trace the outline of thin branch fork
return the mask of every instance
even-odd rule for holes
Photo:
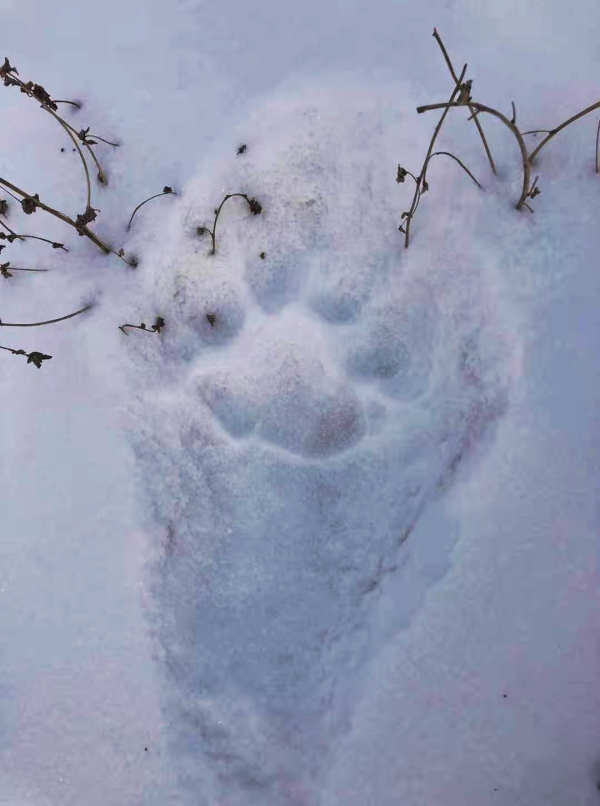
[[[579,113],[571,117],[563,123],[552,130],[550,132],[547,137],[540,142],[530,156],[530,161],[532,161],[543,146],[559,132],[571,123],[596,109],[600,108],[600,101],[599,101],[583,110]]]
[[[63,100],[53,101],[43,88],[38,85],[38,94],[36,94],[34,85],[29,86],[12,74],[10,77],[10,83],[20,88],[22,92],[40,102],[42,108],[53,116],[63,127],[69,133],[71,132],[79,137],[94,161],[98,170],[98,181],[105,186],[107,182],[106,176],[99,162],[86,139],[87,132],[83,130],[84,134],[78,132],[51,108],[58,103],[67,103],[80,109],[81,105],[76,102]],[[88,201],[87,206],[91,206],[89,182],[89,173],[79,145],[70,133],[71,138],[83,161],[88,185]],[[110,145],[117,146],[119,145],[98,137],[98,139]]]
[[[521,152],[523,168],[523,186],[521,196],[516,206],[517,211],[522,208],[530,192],[529,186],[530,182],[530,158],[521,134],[515,125],[507,118],[503,114],[492,108],[482,104],[471,102],[472,107],[479,112],[486,112],[498,118],[506,125],[516,138]],[[443,109],[447,110],[452,107],[460,107],[465,105],[455,102],[419,106],[416,111],[420,114],[427,111],[439,109]]]
[[[10,234],[10,235],[15,237],[15,239],[17,239],[24,240],[25,236],[20,235],[16,233],[4,222],[0,220],[0,225],[4,227]]]
[[[408,248],[410,233],[410,224],[418,206],[421,194],[421,186],[425,186],[425,177],[427,165],[433,150],[435,141],[451,105],[460,105],[458,104],[453,104],[453,99],[460,90],[461,84],[467,69],[466,62],[457,81],[450,97],[450,104],[440,105],[440,108],[444,107],[444,111],[439,121],[433,134],[421,172],[419,175],[418,180],[410,210],[406,216],[407,220],[405,234],[405,248]]]
[[[471,104],[467,104],[469,110],[472,114],[472,118],[468,119],[474,119],[490,164],[492,171],[495,176],[497,173],[496,168],[487,142],[482,128],[475,114],[473,114],[473,109]],[[435,27],[432,35],[435,38],[441,50],[455,84],[460,84],[459,80],[455,72],[445,47]]]
[[[105,244],[92,232],[85,226],[79,228],[73,219],[43,203],[39,199],[35,199],[29,194],[0,177],[0,184],[9,188],[23,197],[32,200],[36,206],[51,214],[73,227],[79,232],[85,235],[103,251],[108,254],[113,251]]]
[[[70,130],[70,128],[66,122],[63,122],[61,118],[45,105],[42,107],[57,120],[70,137],[80,156],[84,169],[86,181],[87,195],[86,208],[91,206],[91,185],[88,167],[83,154],[75,138]]]

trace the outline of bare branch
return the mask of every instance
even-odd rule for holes
[[[79,227],[71,218],[41,202],[38,197],[35,201],[35,206],[37,206],[75,228],[79,232],[87,237],[103,251],[108,254],[113,251],[105,244],[92,232],[86,227]],[[0,185],[4,185],[27,199],[34,199],[32,196],[4,179],[0,177]]]
[[[33,327],[55,323],[74,317],[90,309],[93,305],[88,305],[83,308],[71,314],[55,319],[32,323],[7,323],[0,321],[0,327]]]
[[[45,106],[43,108],[57,120],[70,137],[78,152],[83,164],[85,174],[87,190],[87,200],[86,207],[91,207],[91,185],[88,167],[83,154],[76,139],[70,130],[70,127],[57,115],[50,109]]]
[[[160,196],[165,195],[178,195],[170,187],[166,186],[165,187],[162,192],[151,197],[150,197],[138,205],[133,212],[127,226],[127,230],[129,231],[132,221],[137,211],[145,204],[151,200]]]
[[[474,119],[475,123],[481,138],[493,173],[496,175],[497,171],[487,142],[482,128],[480,123],[477,119],[476,115],[472,114],[472,117],[468,119]],[[435,27],[433,34],[443,54],[450,72],[455,84],[459,82],[459,80],[455,72],[446,50]],[[468,105],[469,111],[473,113],[472,105]]]
[[[463,68],[460,76],[456,83],[450,98],[450,103],[444,106],[444,111],[439,121],[433,134],[423,166],[419,178],[409,213],[408,212],[405,236],[405,248],[408,248],[410,233],[410,224],[417,207],[419,198],[421,194],[420,184],[426,187],[425,182],[425,177],[427,164],[432,152],[435,141],[451,105],[455,96],[460,90],[462,80],[466,72],[467,64],[464,64]],[[463,104],[454,104],[458,106]]]
[[[501,113],[494,109],[479,103],[472,103],[473,107],[480,112],[486,112],[493,115],[502,121],[510,130],[517,140],[521,152],[523,168],[523,184],[521,196],[515,208],[520,210],[524,203],[529,191],[530,173],[530,159],[523,139],[517,127],[513,124]],[[445,109],[462,106],[460,103],[452,103],[427,105],[418,107],[416,111],[420,114],[427,111],[444,108]]]
[[[230,198],[238,196],[244,198],[248,204],[251,212],[255,215],[262,213],[262,206],[256,199],[247,197],[247,194],[239,193],[234,193],[226,195],[217,209],[215,209],[215,217],[212,231],[206,227],[198,227],[196,231],[198,235],[202,235],[206,231],[211,235],[212,243],[212,250],[210,254],[214,255],[216,251],[216,225],[222,208],[226,201]]]
[[[455,157],[452,153],[441,151],[439,152],[435,152],[431,154],[428,161],[434,156],[439,155],[446,155],[450,157],[460,164],[461,166],[477,185],[481,189],[483,189],[480,183],[476,179],[473,175],[466,167],[459,158]]]
[[[600,108],[600,102],[597,102],[579,113],[573,116],[563,123],[551,131],[549,135],[540,143],[530,156],[530,161],[533,161],[537,154],[546,143],[560,131],[571,123],[587,114],[595,109]]]

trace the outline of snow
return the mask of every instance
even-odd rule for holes
[[[450,50],[473,64],[477,100],[504,108],[511,81],[507,52],[551,72],[518,86],[518,121],[522,130],[561,120],[597,100],[593,82],[583,80],[598,57],[583,38],[565,75],[487,10],[482,20],[466,1],[417,12],[396,35],[358,3],[340,18],[349,40],[322,56],[336,36],[337,13],[326,14],[315,32],[316,5],[297,10],[295,35],[284,20],[273,52],[266,51],[260,19],[283,14],[265,3],[253,12],[228,2],[213,19],[191,1],[119,28],[105,72],[91,57],[74,87],[70,72],[88,41],[91,55],[102,49],[81,19],[58,15],[65,66],[50,63],[48,46],[15,5],[16,46],[9,56],[26,80],[38,65],[56,97],[84,97],[84,110],[64,114],[123,146],[101,150],[111,182],[97,193],[98,233],[140,260],[133,270],[42,213],[26,217],[11,206],[11,227],[66,242],[68,255],[37,242],[11,245],[10,259],[52,269],[47,275],[19,275],[4,284],[2,319],[25,322],[67,313],[92,300],[92,311],[49,328],[2,331],[2,344],[53,354],[39,371],[7,353],[3,360],[3,529],[0,627],[5,655],[1,672],[0,793],[7,804],[107,803],[329,806],[333,804],[595,803],[598,657],[594,637],[598,582],[595,339],[597,177],[593,169],[593,114],[567,129],[541,152],[535,215],[513,210],[520,190],[519,155],[503,126],[482,120],[500,176],[493,178],[473,124],[452,109],[437,144],[462,158],[483,185],[480,191],[452,160],[434,157],[406,250],[397,226],[414,190],[395,181],[397,163],[418,174],[439,112],[416,115],[415,106],[449,96],[449,76],[430,33],[436,24]],[[14,125],[0,136],[16,156],[0,173],[72,213],[83,207],[82,171],[58,127],[14,89],[3,89],[0,100]],[[217,223],[215,255],[199,227],[214,227],[214,210],[228,193],[243,193],[263,206],[258,216],[240,196],[226,200]],[[362,47],[359,67],[350,60],[359,27],[379,32],[381,44]],[[151,324],[159,315],[167,322],[161,334],[118,330],[122,322]],[[178,192],[145,204],[125,233],[131,209],[168,183]],[[557,48],[575,24],[557,5]],[[496,25],[506,50],[487,52],[485,37]],[[208,72],[200,102],[192,82],[200,67]],[[453,23],[459,5],[468,26]],[[154,58],[165,41],[164,65]]]

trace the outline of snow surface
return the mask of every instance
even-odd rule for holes
[[[84,109],[67,115],[110,139],[123,133],[123,147],[105,156],[111,186],[100,191],[98,231],[141,261],[135,271],[99,253],[49,217],[10,214],[15,228],[65,241],[73,251],[58,255],[38,242],[12,245],[10,259],[53,269],[52,275],[15,277],[4,285],[2,319],[32,321],[95,300],[92,312],[52,328],[1,331],[4,344],[53,354],[40,371],[7,354],[3,362],[3,488],[5,496],[2,554],[2,720],[0,731],[0,803],[107,803],[329,806],[333,804],[594,803],[598,727],[596,378],[595,367],[598,183],[593,168],[593,115],[568,129],[542,152],[536,214],[517,213],[519,154],[501,127],[484,121],[500,175],[494,180],[472,123],[450,114],[437,146],[459,154],[485,187],[481,192],[451,160],[434,158],[407,251],[397,227],[413,188],[394,182],[397,162],[418,174],[438,113],[416,114],[415,106],[449,96],[449,77],[430,33],[437,24],[452,51],[498,74],[477,99],[504,108],[518,60],[551,69],[551,52],[533,50],[489,9],[483,21],[467,2],[424,12],[364,51],[360,68],[350,64],[352,38],[362,25],[381,30],[361,3],[342,14],[342,29],[352,37],[321,62],[337,30],[335,9],[315,35],[316,5],[297,10],[295,36],[283,21],[275,53],[267,53],[260,19],[283,13],[265,4],[252,15],[232,2],[213,21],[194,2],[159,11],[114,32],[115,60],[98,69],[102,47],[76,13],[57,20],[66,64],[48,64],[48,43],[34,51],[31,25],[21,6],[11,5],[19,50],[8,55],[26,78],[38,65],[55,97],[73,97],[69,72],[91,48],[80,78]],[[66,152],[61,130],[15,90],[4,90],[0,99],[14,126],[2,131],[4,151],[19,154],[0,173],[70,211],[81,204],[81,165]],[[581,79],[598,58],[582,40],[564,69],[518,86],[521,130],[554,123],[597,100],[597,85]],[[214,209],[227,193],[246,193],[263,205],[257,216],[239,196],[226,201],[218,222],[216,255],[196,227],[213,225]],[[161,335],[118,331],[118,323],[152,321],[159,314],[167,323]],[[127,211],[166,183],[178,191],[143,207],[126,234]],[[505,37],[505,52],[488,53],[480,32]],[[563,32],[545,29],[560,46],[573,23],[556,8]],[[187,76],[206,69],[200,105]],[[166,39],[165,65],[153,58]],[[452,22],[459,6],[470,25]]]

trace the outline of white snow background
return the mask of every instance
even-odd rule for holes
[[[2,514],[0,534],[0,803],[21,806],[65,804],[201,804],[206,806],[504,804],[594,805],[600,753],[598,623],[598,384],[596,368],[600,177],[593,166],[597,112],[569,126],[540,151],[535,214],[514,210],[521,183],[520,155],[511,134],[490,116],[481,118],[499,173],[494,177],[467,110],[450,110],[435,146],[459,156],[484,186],[481,191],[452,159],[433,157],[407,250],[397,227],[413,196],[412,180],[396,184],[397,163],[418,175],[440,111],[417,114],[416,105],[447,101],[453,82],[431,32],[436,25],[458,73],[466,61],[474,99],[509,113],[514,99],[520,130],[553,127],[600,98],[595,4],[433,2],[422,8],[406,3],[203,4],[191,2],[79,5],[1,2],[4,56],[55,97],[82,100],[82,110],[59,109],[71,123],[122,145],[96,147],[110,186],[94,186],[95,232],[140,260],[132,270],[42,211],[26,217],[9,197],[11,228],[64,242],[69,254],[32,240],[8,246],[1,259],[52,271],[1,280],[0,319],[24,323],[63,315],[94,299],[92,312],[40,329],[0,328],[0,345],[52,354],[39,370],[2,351]],[[15,88],[0,88],[0,175],[73,216],[86,207],[82,166],[62,128]],[[239,196],[226,201],[218,222],[216,255],[195,228],[210,225],[224,194],[240,192],[258,200],[264,209],[255,216]],[[160,335],[117,329],[124,322],[151,324],[159,314],[167,323]],[[134,206],[168,184],[178,192],[149,202],[124,229]]]

